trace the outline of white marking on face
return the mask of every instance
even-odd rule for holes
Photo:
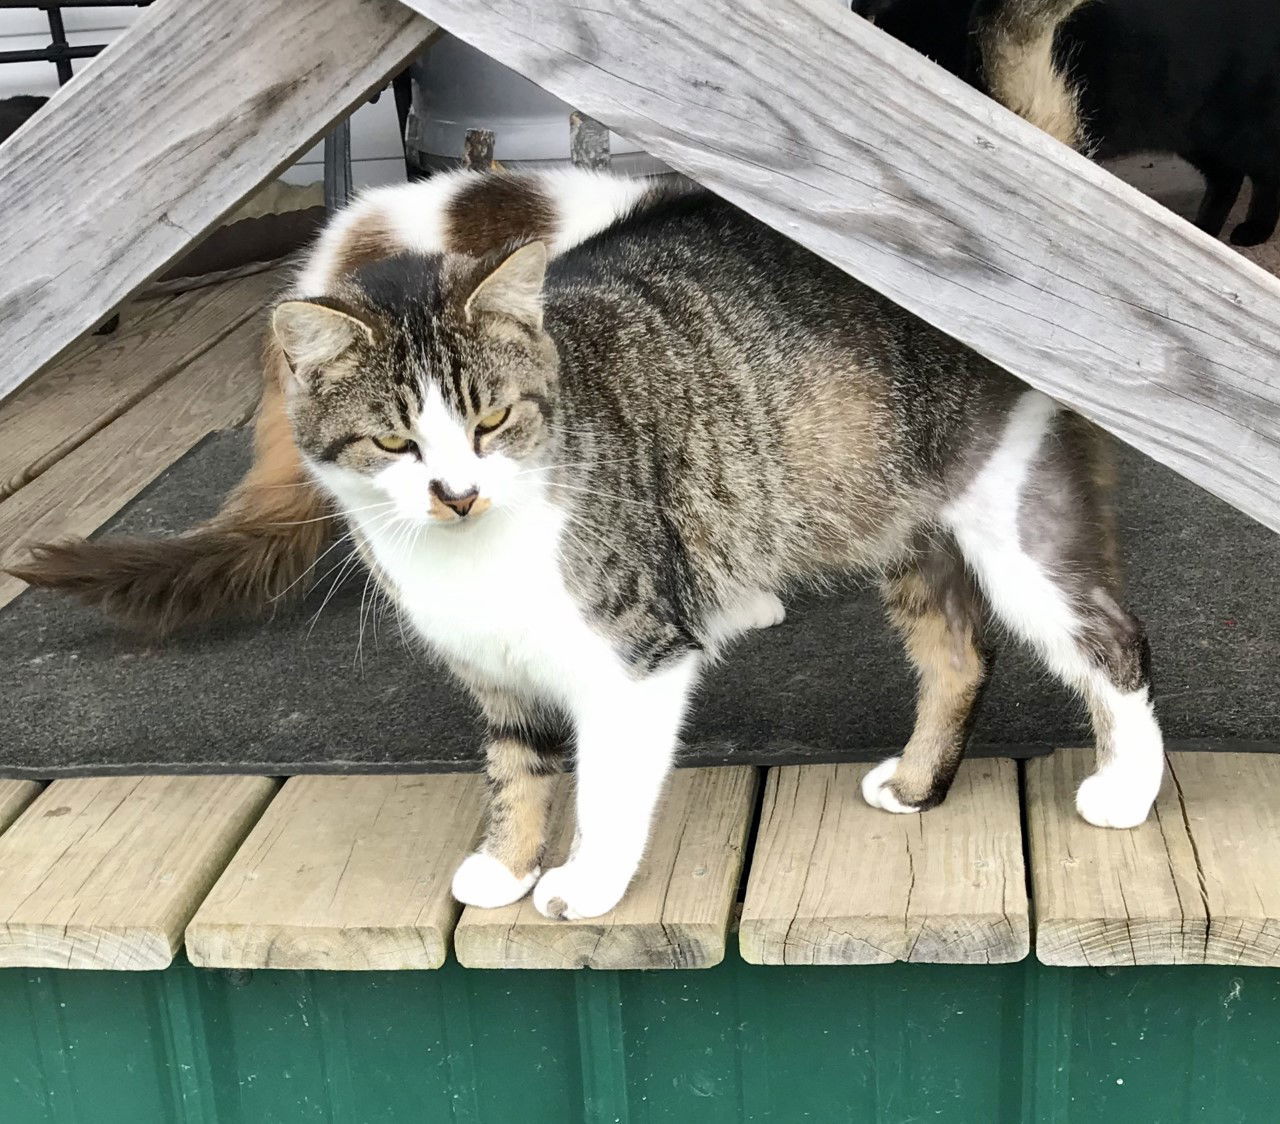
[[[477,455],[468,423],[447,405],[438,387],[433,384],[424,393],[424,407],[409,434],[419,450],[389,457],[386,465],[371,476],[339,466],[318,464],[312,468],[348,512],[368,511],[387,519],[393,516],[402,523],[425,525],[441,522],[432,517],[432,482],[451,495],[464,495],[475,489],[478,493],[476,514],[468,516],[467,522],[478,522],[490,510],[516,507],[541,501],[540,474],[532,467],[499,452]]]

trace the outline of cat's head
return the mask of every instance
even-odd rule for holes
[[[317,475],[349,512],[357,508],[422,525],[466,523],[481,518],[490,509],[518,505],[537,489],[540,475],[535,470],[552,444],[557,362],[555,347],[543,329],[543,286],[547,255],[542,243],[531,243],[498,260],[483,261],[460,255],[401,255],[362,268],[324,299],[283,301],[273,312],[273,336],[287,359],[286,394],[297,444]]]

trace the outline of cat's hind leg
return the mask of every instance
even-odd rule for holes
[[[522,714],[508,703],[495,712],[488,705],[490,729],[486,750],[487,811],[485,833],[477,849],[457,868],[451,889],[455,898],[462,903],[491,909],[514,902],[527,894],[540,876],[548,810],[555,782],[567,744],[567,726],[553,717]]]
[[[991,653],[984,640],[987,610],[983,598],[949,535],[941,530],[919,542],[910,560],[886,574],[882,588],[888,615],[901,637],[918,677],[916,726],[901,755],[882,762],[863,779],[862,793],[868,803],[892,812],[907,813],[922,811],[942,803],[959,767],[989,672]]]
[[[1250,203],[1245,219],[1233,229],[1229,239],[1233,245],[1244,247],[1256,246],[1270,240],[1280,222],[1280,175],[1252,176]]]
[[[1117,563],[1100,438],[1093,428],[1038,392],[1027,392],[1012,407],[999,442],[946,513],[947,520],[995,615],[1013,632],[1032,644],[1052,672],[1085,698],[1093,722],[1097,751],[1096,770],[1077,790],[1077,810],[1094,825],[1123,828],[1143,823],[1158,793],[1164,764],[1162,736],[1153,709],[1147,642],[1141,623],[1120,604]]]

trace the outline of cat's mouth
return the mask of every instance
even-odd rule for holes
[[[478,497],[472,502],[462,507],[445,504],[433,497],[429,512],[430,523],[447,526],[460,526],[473,524],[481,519],[492,507],[492,501],[487,497]]]
[[[432,481],[430,488],[429,516],[433,521],[446,524],[457,524],[477,520],[492,507],[492,501],[489,497],[481,495],[478,488],[472,487],[464,491],[458,492],[451,491],[439,481]]]

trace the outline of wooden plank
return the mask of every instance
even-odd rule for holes
[[[138,970],[166,968],[180,945],[183,928],[275,791],[275,781],[256,777],[170,777],[154,776],[59,780],[50,785],[0,839],[0,967],[56,967]]]
[[[581,968],[620,969],[709,967],[722,962],[754,801],[758,774],[749,766],[676,770],[656,819],[646,858],[621,904],[602,918],[577,921],[551,921],[539,915],[529,898],[501,909],[466,908],[454,936],[458,962],[472,968]],[[554,842],[549,851],[556,863],[563,861],[572,838],[571,781],[565,777],[553,807]]]
[[[0,405],[0,500],[13,493],[145,397],[251,317],[256,317],[288,281],[284,269],[275,269],[171,297],[132,304],[122,311],[122,325],[108,337],[90,336],[72,348],[69,354]]]
[[[39,793],[41,789],[40,784],[34,781],[6,779],[0,778],[0,832],[4,831]]]
[[[300,777],[289,780],[194,917],[186,932],[186,949],[193,964],[212,967],[351,970],[434,969],[444,963],[460,908],[449,893],[453,871],[474,846],[482,825],[484,784],[479,774],[454,775]]]
[[[1280,966],[1280,756],[1243,753],[1170,753],[1168,774],[1149,821],[1130,831],[1109,831],[1088,826],[1074,811],[1074,790],[1093,765],[1090,751],[1070,750],[1027,762],[1027,806],[1032,885],[1036,916],[1036,957],[1053,965],[1222,964]]]
[[[212,431],[244,423],[251,415],[262,388],[261,350],[262,326],[256,315],[156,390],[60,460],[16,494],[0,503],[0,564],[20,557],[24,543],[88,534],[97,529],[166,468]],[[0,575],[0,606],[7,604],[27,586],[9,575]]]
[[[748,0],[728,6],[713,0],[611,0],[569,8],[553,0],[406,0],[442,26],[787,234],[915,313],[1269,526],[1280,530],[1280,382],[1273,377],[1280,348],[1280,282],[831,0]]]
[[[0,396],[11,391],[167,264],[400,68],[433,35],[435,27],[393,0],[223,0],[218,4],[166,3],[149,7],[81,79],[62,88],[49,106],[18,131],[0,150],[0,370]]]
[[[860,794],[860,781],[873,766],[864,764],[786,766],[770,769],[740,927],[740,950],[745,961],[761,964],[860,964],[899,961],[945,963],[1000,963],[1022,960],[1029,951],[1029,928],[1021,840],[1016,765],[1007,759],[983,759],[964,762],[946,803],[922,815],[892,815],[866,805]]]

